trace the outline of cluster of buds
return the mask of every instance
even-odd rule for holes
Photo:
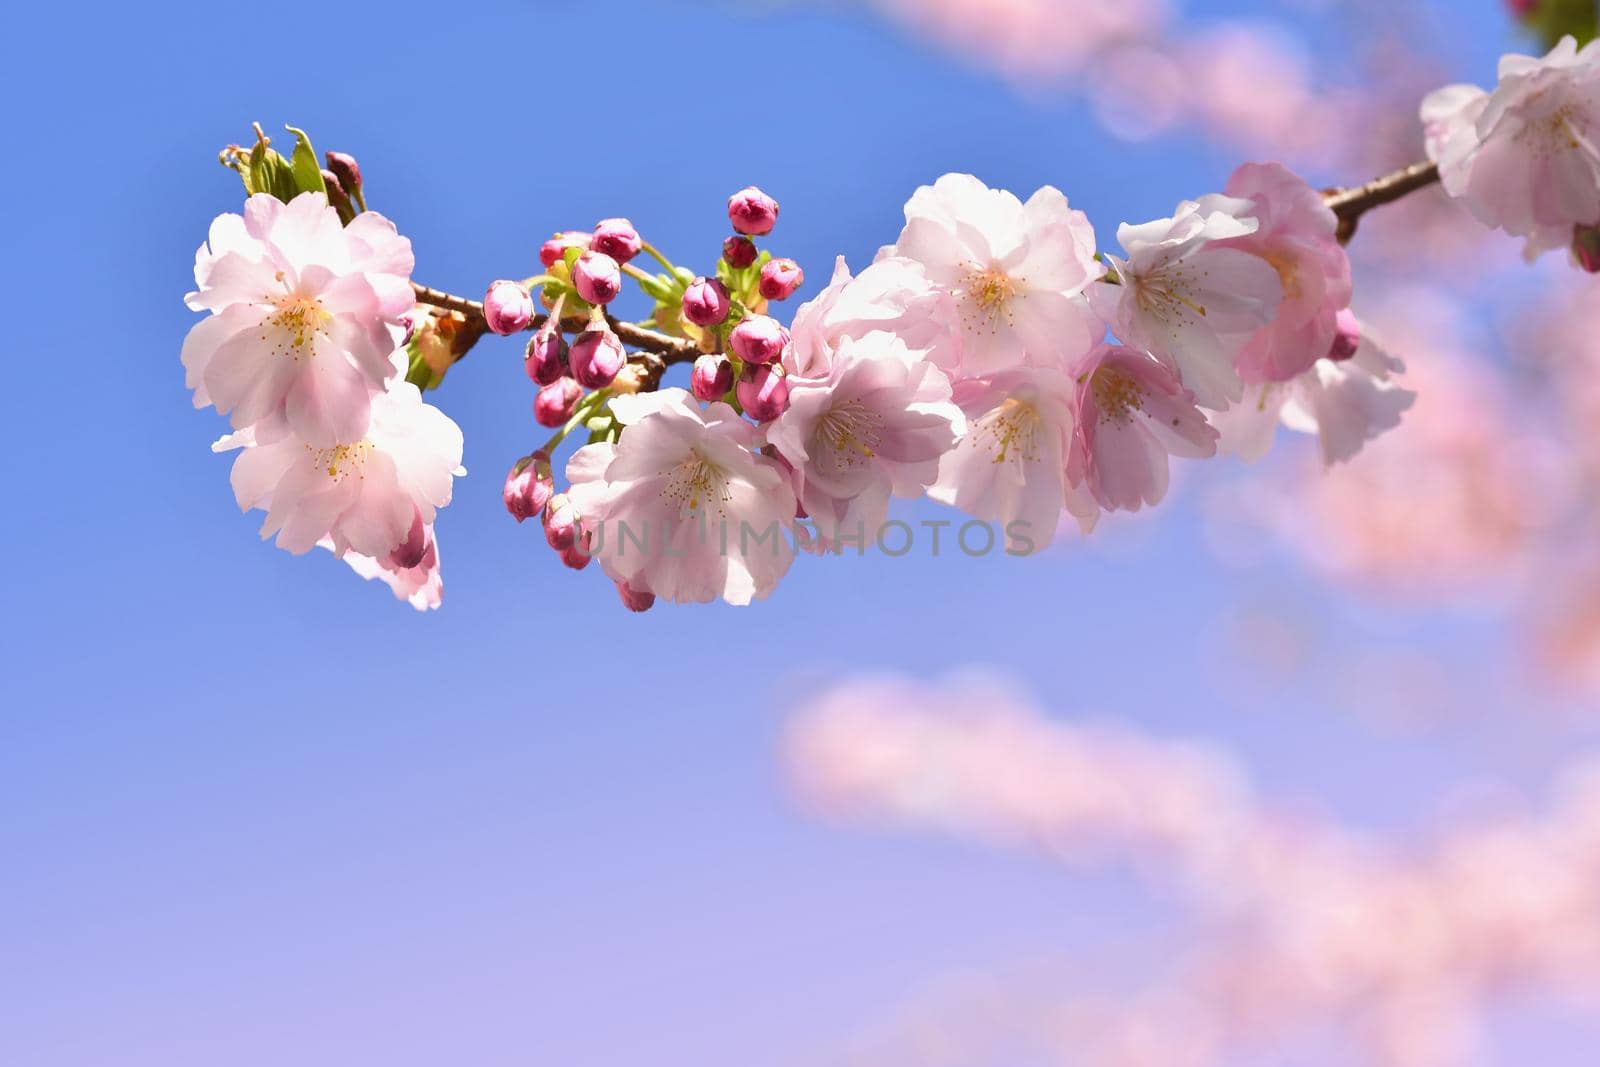
[[[506,509],[518,522],[539,515],[547,543],[569,568],[582,569],[589,563],[588,538],[570,498],[556,490],[551,458],[564,439],[582,426],[591,441],[615,441],[622,431],[604,403],[610,396],[657,383],[667,361],[633,363],[609,311],[631,277],[655,306],[649,320],[632,329],[651,329],[676,348],[670,362],[684,361],[683,350],[700,352],[689,373],[689,390],[703,402],[725,401],[759,424],[778,418],[788,407],[790,392],[783,361],[791,343],[788,329],[765,313],[769,302],[789,299],[803,283],[804,274],[794,259],[775,258],[755,242],[773,232],[779,212],[777,201],[753,186],[730,196],[726,213],[734,233],[724,240],[714,271],[703,275],[676,265],[645,241],[628,218],[604,218],[589,232],[570,230],[554,234],[538,249],[542,273],[522,281],[498,280],[489,287],[482,304],[486,328],[502,336],[533,330],[525,351],[525,373],[539,389],[532,409],[537,422],[556,431],[549,442],[514,464],[503,486]],[[645,611],[655,600],[654,594],[619,583],[619,597],[631,611]],[[646,253],[666,270],[652,275],[633,262]]]

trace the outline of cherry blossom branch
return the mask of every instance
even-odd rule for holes
[[[614,333],[625,343],[659,358],[662,369],[673,364],[691,362],[704,351],[693,341],[680,338],[616,319],[608,314],[607,321]],[[418,302],[459,313],[471,319],[484,320],[483,303],[419,284],[412,283]],[[538,314],[529,323],[526,330],[537,330],[548,321],[548,315]]]
[[[1374,179],[1360,186],[1344,189],[1335,189],[1325,192],[1325,202],[1338,218],[1337,236],[1341,243],[1348,243],[1355,233],[1361,217],[1369,210],[1395,201],[1438,182],[1441,178],[1435,162],[1419,162]]]

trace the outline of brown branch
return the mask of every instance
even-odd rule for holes
[[[649,362],[659,364],[656,376],[668,366],[678,363],[691,362],[703,352],[692,340],[676,337],[617,319],[607,314],[606,319],[611,328],[624,343],[653,357]],[[429,287],[412,283],[418,302],[459,313],[470,319],[484,320],[483,303]],[[540,313],[530,322],[527,329],[536,330],[547,322],[549,316]]]
[[[1440,177],[1437,164],[1432,162],[1419,162],[1372,180],[1358,187],[1327,190],[1324,195],[1324,202],[1338,217],[1338,237],[1341,243],[1347,243],[1353,237],[1362,216],[1371,209],[1393,202],[1439,181]]]

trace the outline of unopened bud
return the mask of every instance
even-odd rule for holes
[[[656,595],[646,590],[636,589],[625,581],[618,581],[616,585],[621,601],[628,610],[634,612],[644,612],[653,606],[656,600]]]
[[[586,548],[575,543],[575,544],[559,552],[562,563],[569,568],[575,570],[581,570],[588,566],[592,559],[592,555]]]
[[[408,570],[418,566],[424,559],[428,545],[426,530],[420,511],[414,505],[412,523],[404,540],[392,550],[387,561],[397,569]]]
[[[543,524],[547,542],[551,548],[559,552],[563,552],[575,545],[577,533],[577,513],[566,494],[555,494],[549,498],[543,516]]]
[[[733,235],[724,240],[722,251],[723,258],[732,268],[741,269],[751,266],[758,257],[758,250],[755,244],[749,237],[741,235]]]
[[[357,213],[348,193],[336,174],[329,170],[323,169],[321,174],[329,203],[336,211],[342,220],[348,222]]]
[[[706,354],[698,357],[693,365],[690,378],[693,395],[701,401],[711,402],[723,399],[734,384],[734,374],[732,362],[725,356],[720,354]]]
[[[729,293],[721,281],[713,278],[697,277],[688,286],[682,298],[682,312],[685,319],[698,326],[715,326],[727,320],[731,307]]]
[[[728,215],[734,230],[740,234],[758,236],[770,233],[776,223],[779,211],[778,202],[753,185],[734,194],[728,201]]]
[[[767,422],[777,418],[787,409],[789,402],[789,386],[779,366],[750,364],[745,366],[736,387],[736,395],[740,405],[746,413],[759,422]]]
[[[1586,271],[1592,273],[1600,273],[1600,224],[1594,225],[1578,225],[1574,227],[1574,235],[1572,245],[1572,252],[1578,264]]]
[[[553,483],[548,456],[541,451],[519,460],[509,472],[503,487],[503,501],[508,511],[519,523],[543,511],[553,492]]]
[[[591,328],[578,335],[571,344],[568,356],[572,377],[585,388],[601,388],[610,384],[626,362],[626,352],[620,340],[609,328]]]
[[[761,268],[758,285],[761,295],[768,300],[785,300],[803,284],[804,274],[798,263],[792,259],[781,258],[769,261]]]
[[[597,223],[589,246],[596,251],[606,254],[620,264],[627,263],[640,253],[643,241],[629,219],[623,218],[610,218]]]
[[[590,250],[582,253],[573,265],[572,276],[574,286],[581,298],[593,305],[606,305],[621,292],[622,279],[618,261],[603,252]]]
[[[524,330],[534,315],[534,306],[528,291],[515,282],[507,280],[497,280],[489,287],[484,300],[484,318],[490,330],[501,335],[510,335]]]
[[[328,151],[324,153],[327,170],[332,172],[347,197],[360,199],[362,187],[362,178],[359,164],[353,156],[343,153]]]
[[[1362,327],[1353,312],[1346,307],[1338,312],[1336,318],[1336,334],[1326,358],[1335,361],[1347,360],[1356,354],[1362,339]]]
[[[591,235],[576,231],[565,231],[556,234],[542,244],[539,255],[541,263],[545,268],[549,268],[562,261],[568,248],[589,249],[591,240]]]
[[[741,320],[730,333],[729,344],[735,355],[745,363],[762,364],[772,363],[780,359],[790,339],[788,331],[773,318],[763,315],[751,315]]]
[[[583,390],[577,381],[569,377],[562,377],[542,387],[536,397],[533,408],[536,420],[543,426],[554,428],[564,425],[572,416],[577,404],[583,395]]]
[[[400,347],[408,346],[416,336],[419,329],[426,325],[429,315],[419,305],[401,316],[400,322],[404,330],[403,336],[399,344]]]
[[[525,371],[531,380],[541,386],[549,385],[565,374],[565,362],[567,355],[567,342],[552,319],[532,335],[525,352]]]

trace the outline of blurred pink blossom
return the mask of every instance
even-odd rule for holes
[[[1069,856],[1135,860],[1146,874],[1188,890],[1202,950],[1130,997],[1100,992],[1091,1002],[1064,998],[1049,1011],[1062,1023],[1059,1062],[1090,1067],[1208,1067],[1239,1062],[1250,1053],[1308,1033],[1345,1053],[1338,1062],[1390,1067],[1443,1067],[1470,1062],[1478,1050],[1478,1023],[1489,1006],[1510,993],[1535,990],[1590,997],[1600,989],[1600,756],[1575,762],[1542,815],[1506,806],[1457,818],[1417,841],[1384,840],[1256,798],[1235,761],[1211,747],[1147,736],[1130,728],[1052,720],[997,682],[951,678],[935,686],[887,678],[844,682],[801,708],[790,723],[787,752],[794,779],[803,797],[828,814],[921,827]]]

